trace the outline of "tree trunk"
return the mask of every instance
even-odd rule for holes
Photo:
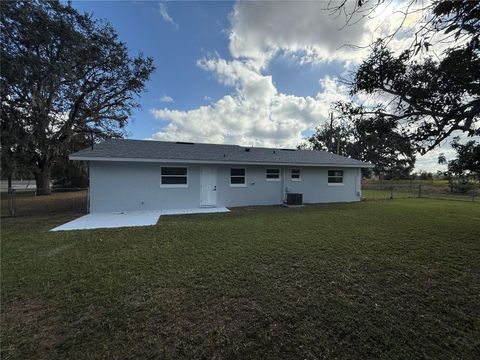
[[[48,167],[44,169],[43,169],[36,173],[35,172],[36,191],[37,195],[51,195],[50,182],[51,171]]]
[[[8,190],[10,191],[12,188],[12,176],[10,173],[8,176]]]

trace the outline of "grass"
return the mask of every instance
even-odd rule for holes
[[[17,216],[34,216],[44,214],[74,213],[79,212],[86,212],[87,206],[87,190],[79,190],[81,191],[61,192],[54,192],[48,196],[36,196],[34,191],[17,191],[15,195],[15,210]],[[0,213],[2,217],[10,216],[9,208],[8,193],[0,193]]]
[[[362,198],[368,200],[389,199],[393,197],[394,199],[403,198],[417,198],[420,194],[422,198],[448,199],[451,200],[474,201],[480,201],[480,188],[474,188],[465,193],[451,192],[449,186],[437,185],[422,185],[420,192],[418,185],[411,185],[413,186],[399,184],[393,185],[385,185],[363,184],[362,189]]]
[[[385,200],[393,198],[393,199],[408,198],[414,198],[418,197],[418,189],[416,192],[415,190],[411,191],[407,189],[394,189],[393,192],[388,189],[382,188],[367,188],[362,190],[362,199],[367,200]]]
[[[89,358],[262,359],[374,358],[393,359],[418,358],[478,358],[480,349],[480,203],[419,199],[308,206],[299,210],[276,207],[240,208],[228,214],[164,217],[157,226],[135,228],[49,233],[49,229],[66,221],[73,215],[2,218],[2,335],[1,339],[2,359]]]
[[[389,180],[370,179],[366,179],[361,182],[368,185],[383,185],[387,186],[394,185],[415,185],[436,186],[448,186],[450,182],[446,179],[431,179],[427,180],[415,179],[397,179]]]

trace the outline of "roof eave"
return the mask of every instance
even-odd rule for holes
[[[116,157],[105,157],[85,156],[73,154],[69,156],[69,160],[80,161],[99,161],[122,162],[142,162],[165,163],[184,163],[207,164],[223,164],[250,165],[295,166],[318,167],[337,167],[360,168],[373,168],[374,165],[365,163],[357,164],[347,164],[325,163],[304,163],[296,162],[292,163],[284,162],[272,162],[238,161],[224,160],[226,161],[212,160],[198,160],[176,159],[160,159],[138,158]]]

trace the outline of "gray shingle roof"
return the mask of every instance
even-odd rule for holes
[[[231,145],[192,143],[117,139],[113,139],[94,145],[93,149],[87,148],[70,155],[70,160],[116,160],[161,161],[161,160],[180,161],[231,163],[285,164],[298,165],[323,166],[327,165],[346,166],[371,167],[372,165],[367,163],[322,151],[251,147]]]

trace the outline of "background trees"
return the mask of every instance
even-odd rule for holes
[[[418,150],[424,153],[434,148],[457,131],[463,132],[470,136],[480,135],[479,123],[480,119],[480,59],[477,51],[464,49],[460,50],[450,49],[440,62],[430,58],[421,61],[412,59],[410,51],[406,51],[399,56],[395,56],[382,41],[375,43],[371,56],[359,66],[352,83],[351,92],[353,96],[361,94],[378,95],[385,99],[377,102],[375,108],[362,109],[361,113],[380,116],[398,123],[404,133],[415,143]]]
[[[395,122],[404,135],[410,139],[420,153],[424,153],[436,147],[455,133],[462,132],[469,136],[480,135],[480,1],[460,1],[436,0],[424,4],[410,0],[405,3],[405,17],[414,12],[422,13],[422,19],[414,35],[412,45],[397,54],[387,46],[393,34],[389,34],[372,45],[372,51],[366,60],[359,66],[350,82],[352,105],[344,108],[352,116],[374,115]],[[383,3],[383,0],[359,1],[357,7],[352,11],[366,14]],[[355,106],[360,95],[369,95],[375,99],[376,103],[367,107]],[[344,9],[346,3],[340,3],[338,10]],[[432,48],[438,50],[433,53]]]
[[[468,191],[471,185],[479,184],[480,180],[480,144],[473,140],[469,141],[464,144],[460,143],[458,138],[455,138],[451,144],[456,152],[456,158],[448,161],[443,154],[439,158],[439,163],[448,165],[448,169],[445,174],[449,180],[450,187],[452,191],[464,192]]]
[[[355,109],[346,109],[347,104],[337,103],[337,121],[332,116],[330,123],[319,127],[304,145],[304,147],[319,150],[323,150],[372,163],[375,165],[373,172],[376,176],[387,179],[407,178],[412,170],[415,162],[415,150],[409,139],[398,130],[395,122],[388,118],[380,116],[373,116],[354,113]],[[363,173],[369,176],[369,169]]]
[[[402,167],[407,170],[413,166],[416,153],[424,154],[459,133],[472,137],[480,134],[480,1],[468,1],[434,0],[430,2],[409,1],[403,2],[405,18],[414,13],[421,13],[421,19],[413,33],[411,46],[395,51],[389,48],[389,41],[400,29],[377,40],[372,44],[370,54],[355,71],[351,79],[345,80],[350,88],[351,100],[340,105],[336,103],[337,117],[346,120],[341,129],[333,130],[330,126],[321,127],[309,141],[313,146],[335,152],[335,145],[331,149],[327,138],[336,137],[335,132],[345,133],[344,128],[348,128],[349,136],[338,136],[340,143],[339,149],[346,155],[381,164],[375,172]],[[358,21],[358,15],[368,18],[380,5],[393,6],[382,0],[361,0],[350,11],[345,1],[329,3],[334,15],[345,15],[347,24],[351,21]],[[366,149],[353,150],[362,143]],[[455,145],[458,150],[461,145],[457,141]],[[399,157],[398,163],[394,162],[395,156]],[[380,150],[375,155],[374,147]],[[389,140],[384,142],[385,135]],[[343,139],[349,139],[342,144]]]
[[[38,193],[48,193],[52,168],[82,138],[84,142],[93,134],[96,138],[117,137],[122,135],[124,127],[131,112],[139,104],[134,100],[144,89],[144,85],[154,69],[153,59],[140,55],[131,58],[124,43],[120,42],[114,29],[107,23],[94,20],[89,15],[80,13],[68,5],[55,1],[33,1],[3,2],[1,14],[2,51],[1,90],[2,168],[26,168],[35,176]]]

